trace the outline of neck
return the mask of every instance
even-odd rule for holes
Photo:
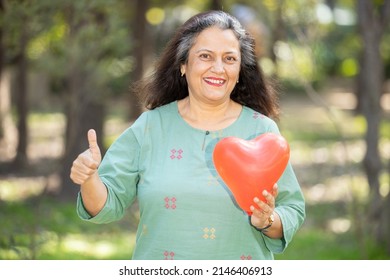
[[[190,97],[186,97],[186,98],[178,102],[178,106],[179,112],[183,119],[192,126],[199,129],[208,130],[219,130],[224,128],[228,126],[234,122],[238,117],[241,111],[242,106],[229,99],[224,102],[216,104],[209,104],[197,102],[197,101]]]

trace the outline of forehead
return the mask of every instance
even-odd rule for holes
[[[233,31],[229,29],[224,30],[218,27],[211,27],[206,29],[199,33],[196,39],[194,44],[191,49],[194,51],[204,48],[208,50],[217,52],[218,51],[229,52],[233,52],[240,53],[240,47],[239,42]]]

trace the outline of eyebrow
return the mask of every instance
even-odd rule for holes
[[[199,53],[204,51],[212,53],[214,53],[213,51],[208,49],[203,48],[198,50],[194,53]],[[235,51],[229,51],[225,52],[225,54],[239,54],[239,52]]]

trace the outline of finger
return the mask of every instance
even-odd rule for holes
[[[250,209],[252,212],[252,217],[256,217],[258,219],[263,215],[262,211],[258,209],[252,205],[251,204]]]
[[[71,177],[72,181],[76,184],[81,185],[85,183],[90,177],[83,175],[78,176],[74,175],[72,176]]]
[[[255,197],[253,201],[255,202],[258,207],[259,211],[262,215],[272,212],[273,210],[268,204],[259,199],[260,198]]]
[[[99,164],[93,157],[93,155],[91,151],[90,150],[86,150],[80,157],[78,163],[80,166],[84,166],[95,171],[98,168]]]
[[[89,147],[92,148],[96,147],[98,146],[97,142],[97,138],[96,131],[94,129],[90,129],[87,134]]]
[[[99,163],[100,163],[101,159],[101,156],[100,149],[97,142],[97,137],[96,132],[94,129],[90,129],[87,134],[89,147],[90,150],[92,155],[92,158]]]
[[[260,200],[259,198],[255,197],[253,200],[254,204],[255,202],[257,207],[254,207],[259,211],[259,215],[262,214],[264,215],[264,213],[268,212],[269,207],[265,202]]]
[[[97,166],[95,162],[94,161],[90,161],[94,163],[94,168],[91,168],[79,161],[75,161],[71,168],[71,178],[77,178],[80,180],[85,181],[94,175],[97,171]]]
[[[273,195],[275,199],[278,195],[278,185],[275,183],[273,187],[273,191],[272,189],[273,193]]]
[[[73,166],[77,168],[82,170],[84,168],[92,169],[96,170],[98,166],[98,163],[94,160],[91,152],[90,149],[88,149],[79,155],[74,161],[72,165]]]
[[[264,190],[263,193],[262,193],[267,202],[268,206],[273,209],[275,206],[275,200],[274,196],[270,193],[268,191]]]
[[[83,165],[77,166],[76,165],[72,167],[73,171],[73,173],[78,174],[84,175],[87,176],[92,176],[97,170],[97,168],[91,168],[87,166]]]
[[[71,170],[71,174],[73,174],[76,176],[81,175],[90,176],[94,173],[96,172],[96,168],[94,169],[91,168],[79,162],[76,162],[72,165]]]
[[[255,207],[256,206],[251,205],[250,209],[252,212],[251,220],[255,222],[255,223],[260,221],[260,222],[265,220],[267,219],[266,216],[262,210]]]
[[[79,184],[80,185],[84,183],[90,176],[85,174],[82,172],[81,172],[76,168],[72,167],[70,177],[75,184]]]
[[[86,179],[90,177],[96,172],[98,165],[92,158],[91,154],[89,150],[87,150],[87,151],[79,155],[73,163],[70,172],[71,170],[70,176],[71,178],[74,182],[79,184],[86,180]]]

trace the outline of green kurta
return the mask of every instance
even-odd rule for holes
[[[238,119],[227,128],[217,131],[206,131],[194,128],[184,121],[178,112],[177,101],[166,105],[144,113],[109,148],[98,170],[100,176],[108,190],[108,198],[104,207],[98,215],[91,217],[83,207],[81,196],[78,197],[78,213],[81,218],[96,223],[108,223],[122,218],[125,209],[137,198],[139,202],[140,216],[133,259],[154,260],[171,259],[178,260],[215,259],[219,260],[228,259],[273,259],[273,253],[282,253],[304,220],[305,214],[304,198],[290,163],[278,182],[279,190],[275,210],[281,218],[283,224],[284,238],[279,240],[269,238],[251,226],[247,214],[237,207],[229,190],[217,175],[212,160],[213,148],[220,139],[229,136],[251,139],[265,132],[280,133],[274,121],[244,106]]]

